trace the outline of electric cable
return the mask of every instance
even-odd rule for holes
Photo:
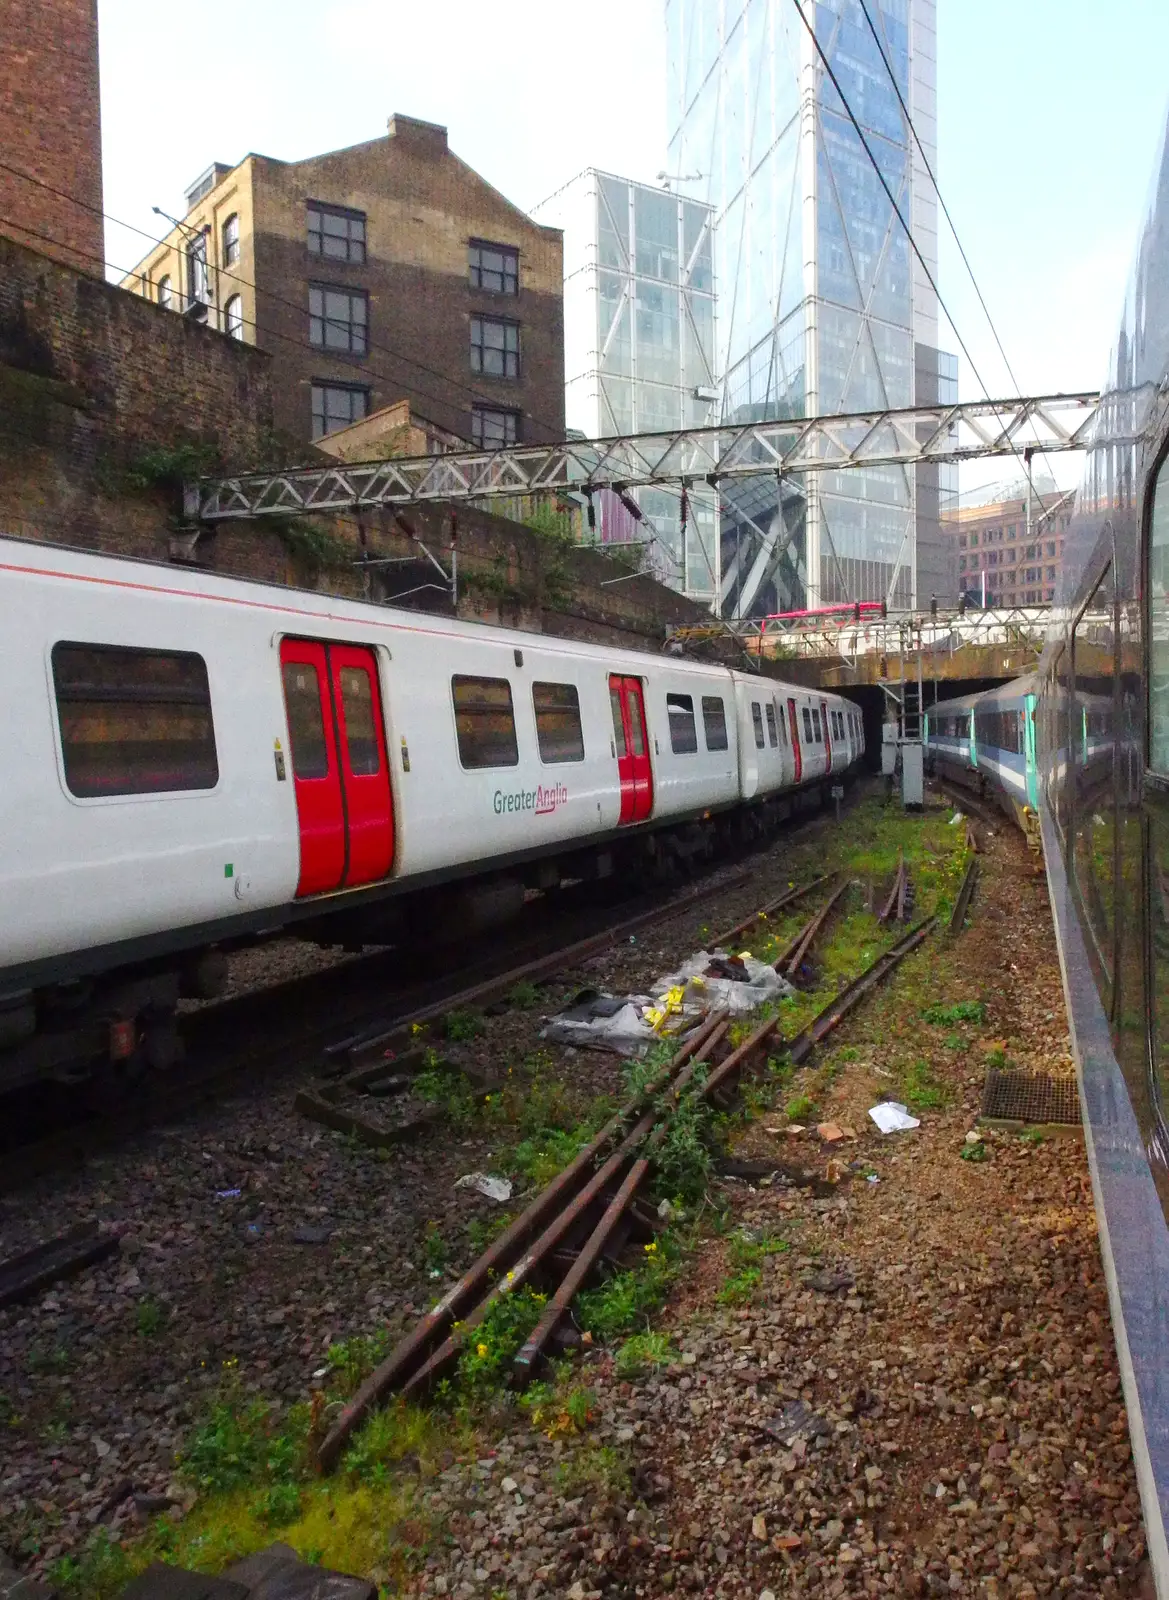
[[[875,25],[867,0],[859,0],[867,25],[879,52],[910,132],[920,154],[928,176],[944,215],[1011,382],[1019,399],[1023,398],[1023,391],[1009,360],[996,326],[937,180],[909,109],[903,96],[892,65]],[[1033,491],[1038,496],[1043,518],[1050,514],[1041,492],[1034,489],[1029,463],[1025,458],[1024,466]]]
[[[164,247],[182,255],[181,246],[103,210],[0,159],[0,170],[8,173],[150,242],[155,248]],[[397,362],[410,366],[469,396],[480,405],[490,407],[491,397],[464,381],[370,338],[367,329],[367,347]],[[306,307],[259,285],[227,267],[209,264],[208,270],[259,295],[305,316]],[[524,418],[546,434],[551,442],[561,442],[554,430],[525,411]],[[449,406],[453,403],[411,383],[414,392],[444,406]],[[137,267],[126,268],[103,257],[102,262],[127,277],[138,276]],[[337,353],[312,344],[303,346],[318,356],[328,357]],[[46,239],[61,248],[74,248],[61,241],[24,229],[29,236]],[[392,388],[395,381],[376,371],[375,375]],[[499,402],[499,409],[512,409],[502,397]],[[22,225],[11,219],[5,219],[11,227],[20,229]],[[247,324],[260,331],[260,324],[249,318]],[[87,259],[98,259],[90,252],[74,252],[85,255]],[[286,341],[289,336],[275,334]]]
[[[939,289],[936,281],[881,169],[874,152],[857,118],[811,22],[805,13],[801,0],[791,0],[848,118],[852,125],[885,193],[891,207],[923,272],[986,399],[990,400],[990,392]],[[1006,439],[1011,451],[1022,466],[1027,480],[1031,479],[1029,465],[1013,436]]]

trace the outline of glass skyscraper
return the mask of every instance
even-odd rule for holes
[[[937,348],[938,303],[792,0],[665,0],[669,62],[670,168],[686,194],[703,197],[714,209],[718,311],[715,360],[721,421],[731,422],[874,410],[956,398],[956,362]],[[940,503],[955,487],[947,469],[917,467],[826,472],[783,484],[762,477],[723,492],[721,509],[724,611],[735,614],[856,600],[886,600],[898,608],[949,597],[956,584],[939,526]],[[934,278],[937,258],[936,196],[859,0],[800,0]],[[931,165],[936,172],[935,0],[867,0],[868,11]]]
[[[588,168],[532,210],[535,220],[564,229],[566,421],[589,438],[703,426],[718,420],[715,388],[713,251],[710,207],[699,200]],[[659,578],[697,599],[712,601],[718,590],[717,498],[702,484],[689,493],[684,535],[680,494],[655,487],[630,490],[644,517],[636,526],[617,496],[603,492],[593,498],[599,538],[611,542],[650,538],[649,563]]]

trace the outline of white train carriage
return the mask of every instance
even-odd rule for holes
[[[8,911],[0,940],[0,1084],[72,1067],[79,1050],[163,1061],[173,1054],[173,1006],[180,993],[213,993],[223,966],[221,948],[300,923],[309,935],[360,941],[400,935],[403,917],[454,917],[462,927],[520,903],[526,889],[648,861],[662,865],[709,847],[714,830],[742,827],[745,803],[754,817],[846,770],[861,753],[858,713],[844,701],[703,664],[530,635],[206,574],[0,539],[0,584],[6,617],[0,714],[10,758],[3,796],[0,878]],[[73,984],[66,1027],[54,1002]]]

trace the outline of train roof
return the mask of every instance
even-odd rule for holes
[[[244,604],[252,613],[270,609],[278,627],[295,634],[338,625],[359,625],[382,634],[388,644],[394,630],[490,643],[565,657],[599,659],[606,668],[642,676],[649,667],[692,676],[698,685],[713,678],[741,682],[762,693],[811,698],[841,705],[849,702],[840,692],[821,689],[664,651],[651,652],[545,633],[535,633],[473,619],[399,607],[277,584],[268,580],[16,537],[0,532],[0,566],[42,577],[82,577],[105,584],[117,572],[121,584],[165,595],[226,604]],[[367,641],[377,643],[374,632]]]
[[[1031,673],[1007,683],[987,690],[938,702],[927,708],[927,716],[943,714],[949,715],[971,710],[979,706],[992,706],[998,703],[1013,703],[1028,693],[1037,695],[1042,687],[1038,673]]]

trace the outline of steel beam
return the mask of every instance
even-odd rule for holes
[[[185,487],[185,511],[189,518],[209,521],[439,502],[445,503],[548,492],[588,494],[597,490],[702,482],[717,484],[762,473],[785,474],[956,461],[1011,454],[1025,448],[1039,454],[1083,448],[1089,441],[1099,401],[1097,392],[1085,392],[726,426],[545,445],[311,467],[202,480]]]

